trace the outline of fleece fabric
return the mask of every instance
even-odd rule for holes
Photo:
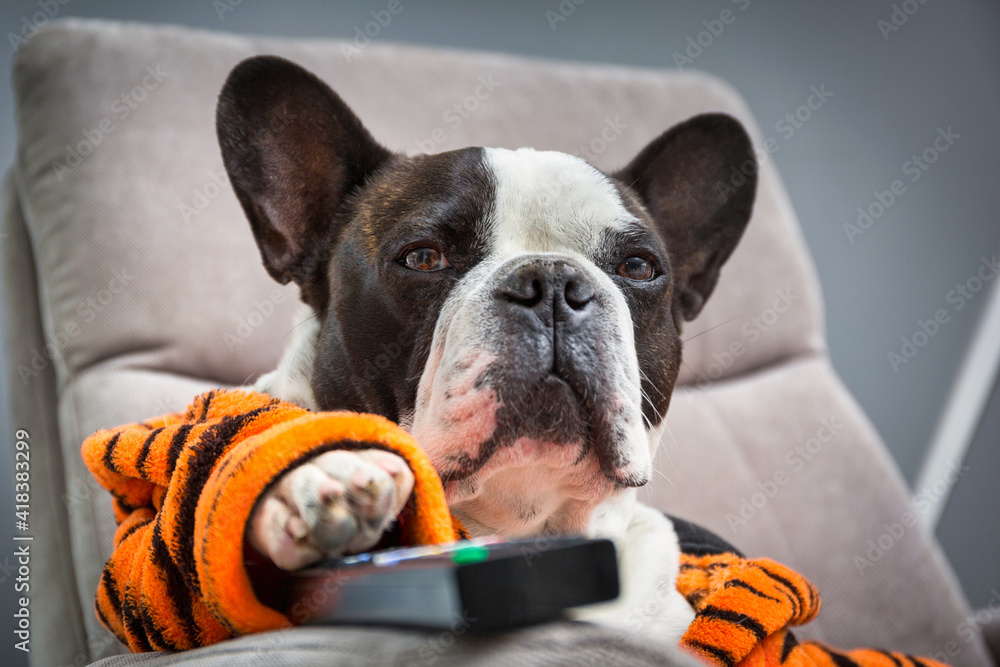
[[[259,598],[248,571],[245,529],[257,500],[283,473],[326,450],[381,448],[401,454],[415,474],[414,492],[399,520],[400,543],[410,546],[451,542],[465,535],[459,522],[450,514],[439,478],[423,450],[403,429],[379,416],[347,412],[314,413],[264,394],[242,390],[215,390],[198,396],[187,411],[96,433],[83,443],[82,458],[99,483],[111,493],[117,526],[113,554],[104,567],[95,601],[95,612],[101,623],[134,651],[190,649],[244,634],[291,627],[291,619]],[[694,546],[683,553],[677,587],[697,613],[680,645],[708,663],[724,667],[940,667],[934,660],[867,648],[844,653],[815,642],[799,643],[789,629],[811,621],[820,611],[820,595],[805,577],[770,559],[749,559],[703,539],[681,541]]]

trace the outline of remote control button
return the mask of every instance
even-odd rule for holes
[[[452,559],[455,564],[459,565],[479,562],[487,559],[489,552],[489,547],[478,545],[470,545],[455,550],[452,555]]]

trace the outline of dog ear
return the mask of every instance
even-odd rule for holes
[[[750,138],[738,120],[723,114],[707,114],[697,116],[668,130],[646,146],[630,164],[613,176],[638,196],[651,215],[669,253],[674,280],[673,316],[690,320],[697,316],[716,284],[721,267],[735,248],[750,218],[756,191],[757,166]]]
[[[322,253],[343,200],[377,170],[393,154],[377,143],[342,99],[314,75],[295,64],[276,56],[261,56],[244,60],[231,71],[218,98],[216,127],[224,164],[238,199],[249,220],[266,268],[272,277],[283,284],[293,280],[299,284],[307,303],[309,290],[325,290],[325,263]]]

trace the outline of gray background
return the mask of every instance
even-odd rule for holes
[[[728,79],[745,97],[766,134],[780,140],[775,157],[805,231],[825,293],[829,343],[835,367],[874,422],[911,485],[985,298],[981,292],[957,313],[946,300],[946,293],[975,274],[981,259],[1000,250],[1000,142],[995,127],[1000,101],[1000,4],[983,0],[926,0],[901,28],[884,39],[876,23],[891,16],[893,1],[872,0],[831,3],[768,0],[657,2],[587,0],[553,30],[544,12],[559,10],[559,0],[482,2],[416,0],[381,33],[380,40],[502,51],[544,57],[672,69],[674,55],[727,7],[737,16],[696,60],[694,66]],[[1000,396],[995,392],[967,462],[971,469],[961,477],[937,531],[974,607],[1000,597],[1000,487],[995,480],[1000,467]],[[153,3],[70,0],[59,15],[174,23],[216,30],[282,36],[351,37],[386,0],[351,3],[269,3],[246,0],[220,18],[211,0]],[[952,318],[911,361],[894,372],[886,357],[939,308],[948,308]],[[863,234],[850,243],[843,227],[897,178],[906,182],[906,192]],[[39,9],[35,1],[6,0],[0,8],[0,69],[8,73],[13,52],[6,35]],[[950,128],[961,137],[914,183],[902,171],[905,162],[931,145],[939,128]],[[806,101],[812,86],[823,86],[834,95],[787,139],[775,124]],[[0,165],[12,164],[17,143],[9,84],[0,105]],[[0,382],[0,457],[9,466],[14,425],[9,417],[9,387]],[[0,475],[0,541],[13,534],[11,475]],[[12,582],[0,567],[0,617],[10,619]],[[11,637],[4,620],[0,637]]]

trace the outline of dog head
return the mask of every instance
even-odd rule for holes
[[[755,171],[737,187],[729,187],[730,169],[754,156],[749,139],[739,122],[720,114],[698,116],[663,133],[622,170],[608,174],[567,153],[471,147],[433,155],[402,156],[379,145],[343,101],[317,77],[277,57],[257,57],[239,64],[229,77],[218,100],[217,127],[226,170],[253,230],[267,271],[281,283],[295,281],[318,320],[303,376],[316,408],[376,412],[404,425],[426,449],[442,478],[452,507],[473,531],[509,534],[587,532],[594,508],[623,489],[644,485],[652,474],[652,456],[681,362],[681,322],[697,316],[749,220],[755,192]]]

